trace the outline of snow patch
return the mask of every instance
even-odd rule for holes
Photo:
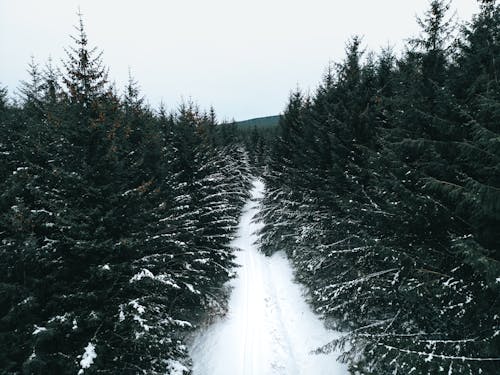
[[[34,328],[34,330],[32,334],[35,335],[36,335],[47,330],[47,328],[35,325]]]
[[[144,306],[140,305],[137,301],[138,300],[133,300],[128,303],[140,314],[142,314],[146,311],[145,310]]]
[[[144,278],[149,278],[154,279],[154,274],[150,271],[147,269],[142,269],[139,273],[135,274],[130,280],[131,283],[135,281],[138,281]]]
[[[67,321],[70,314],[67,313],[63,315],[58,315],[51,318],[48,322],[51,323],[56,322],[63,323]]]
[[[194,294],[200,294],[200,292],[194,288],[191,284],[187,283],[184,283],[190,292]]]
[[[97,356],[96,352],[95,351],[95,345],[90,342],[89,342],[87,346],[86,346],[80,362],[81,369],[79,370],[78,375],[82,375],[83,374],[85,369],[89,368],[94,362],[94,360]]]
[[[234,289],[229,302],[227,315],[206,329],[198,331],[190,351],[193,362],[193,375],[232,375],[236,374],[257,375],[348,375],[347,367],[336,360],[339,353],[313,354],[314,350],[325,345],[339,337],[339,333],[325,328],[323,323],[305,301],[302,287],[294,282],[293,270],[284,252],[278,252],[271,257],[267,257],[260,252],[257,245],[259,237],[256,233],[262,228],[263,224],[254,220],[260,209],[255,203],[264,196],[264,186],[261,180],[254,181],[250,199],[244,207],[238,228],[237,236],[232,243],[233,248],[238,249],[236,262],[241,266],[237,270],[239,276],[228,283]]]
[[[181,289],[180,286],[175,283],[170,275],[166,274],[162,274],[155,276],[152,272],[147,269],[142,269],[139,273],[135,274],[129,281],[131,283],[139,281],[145,278],[146,278],[157,281],[163,284],[165,284],[175,289]]]
[[[171,375],[181,375],[185,374],[189,372],[189,369],[180,362],[175,360],[169,359],[168,361],[167,359],[167,364],[168,374]]]
[[[172,321],[174,325],[184,328],[185,327],[191,328],[192,326],[192,324],[190,322],[181,320],[175,320],[175,319]]]
[[[123,309],[123,305],[120,305],[119,314],[119,322],[123,322],[125,319],[125,315]]]

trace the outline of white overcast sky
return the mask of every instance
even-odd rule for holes
[[[79,5],[83,14],[90,43],[104,51],[104,62],[110,69],[110,77],[121,88],[127,80],[129,67],[150,104],[155,107],[162,101],[172,110],[183,100],[191,98],[205,109],[213,104],[220,119],[244,119],[276,114],[282,111],[291,90],[297,87],[314,91],[329,61],[340,61],[343,57],[345,43],[351,35],[361,35],[366,48],[376,51],[388,45],[401,49],[402,41],[418,33],[415,15],[421,15],[428,7],[428,0],[254,0],[250,1],[228,0],[0,0],[0,84],[7,86],[10,92],[15,92],[19,81],[27,78],[26,68],[32,54],[39,63],[45,63],[50,55],[57,64],[64,55],[63,48],[71,45],[70,35],[77,20],[76,13]],[[451,5],[460,20],[469,20],[478,9],[476,0],[454,0]]]

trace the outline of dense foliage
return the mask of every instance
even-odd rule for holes
[[[355,374],[497,374],[500,363],[500,7],[491,1],[482,3],[480,12],[452,39],[452,24],[447,17],[447,3],[434,0],[424,18],[420,19],[422,35],[410,41],[404,54],[398,58],[387,50],[364,57],[360,39],[355,37],[347,44],[345,61],[329,68],[316,94],[310,97],[294,92],[280,123],[280,132],[265,176],[268,189],[263,216],[267,224],[263,230],[262,246],[267,253],[285,248],[297,268],[297,278],[309,288],[311,302],[330,324],[346,332],[344,337],[319,350],[327,351],[337,345],[344,349],[343,358]]]
[[[33,61],[29,66],[30,80],[21,85],[19,103],[10,103],[5,88],[0,91],[0,371],[4,374],[149,374],[188,373],[190,365],[185,342],[186,334],[207,315],[223,312],[226,292],[222,286],[232,275],[233,255],[229,245],[248,187],[248,157],[242,147],[235,144],[223,146],[214,113],[201,113],[194,105],[186,104],[175,113],[154,112],[145,105],[132,78],[122,96],[107,82],[107,71],[98,52],[89,46],[82,22],[63,63],[62,74],[50,62],[43,70]]]
[[[429,10],[419,22],[422,31],[397,58],[389,48],[378,55],[364,53],[360,38],[355,37],[347,44],[345,61],[329,67],[318,90],[310,98],[297,91],[291,95],[275,136],[275,128],[218,124],[213,110],[203,113],[188,102],[172,113],[147,107],[132,77],[121,96],[109,82],[100,52],[89,47],[82,21],[60,72],[50,61],[42,68],[33,60],[29,65],[30,79],[20,85],[20,100],[14,103],[0,86],[0,374],[188,374],[191,368],[186,339],[194,328],[213,314],[224,313],[227,294],[224,283],[233,276],[233,252],[229,246],[249,184],[249,173],[264,171],[267,193],[263,203],[262,249],[268,254],[284,248],[295,265],[297,279],[308,287],[310,302],[331,327],[344,331],[346,335],[317,350],[327,352],[339,346],[352,374],[497,374],[500,360],[500,7],[493,1],[481,1],[481,12],[454,34],[446,1],[433,0]]]

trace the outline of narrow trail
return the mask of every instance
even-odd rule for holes
[[[322,323],[305,302],[301,287],[293,281],[293,272],[290,264],[284,253],[280,251],[270,257],[264,256],[258,249],[256,242],[258,238],[257,231],[262,227],[262,223],[254,222],[253,218],[260,210],[260,201],[264,193],[264,184],[259,180],[254,180],[251,192],[251,198],[244,207],[240,221],[237,236],[231,245],[238,249],[236,262],[241,266],[238,270],[238,277],[229,282],[233,288],[227,315],[206,329],[198,333],[191,348],[194,375],[347,375],[346,366],[337,362],[337,353],[315,355],[309,352],[337,337],[338,333],[325,329]]]

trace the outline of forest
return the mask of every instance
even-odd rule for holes
[[[81,16],[71,48],[59,66],[50,61],[42,65],[33,60],[28,65],[29,80],[21,82],[16,98],[0,85],[0,374],[191,374],[189,339],[197,328],[224,314],[230,292],[227,282],[236,275],[235,249],[230,246],[254,175],[265,183],[259,245],[267,256],[283,249],[294,266],[296,280],[307,289],[307,301],[328,327],[342,332],[342,337],[317,348],[317,356],[338,349],[351,374],[498,374],[500,361],[500,6],[494,1],[481,0],[479,12],[469,22],[456,25],[446,1],[432,0],[426,13],[419,18],[420,34],[410,39],[400,54],[387,47],[378,53],[364,50],[362,37],[354,36],[346,44],[344,60],[328,66],[315,93],[292,92],[277,126],[243,128],[234,123],[220,123],[213,108],[203,111],[190,101],[173,110],[149,107],[133,76],[121,91],[111,83],[101,52],[89,43]]]

